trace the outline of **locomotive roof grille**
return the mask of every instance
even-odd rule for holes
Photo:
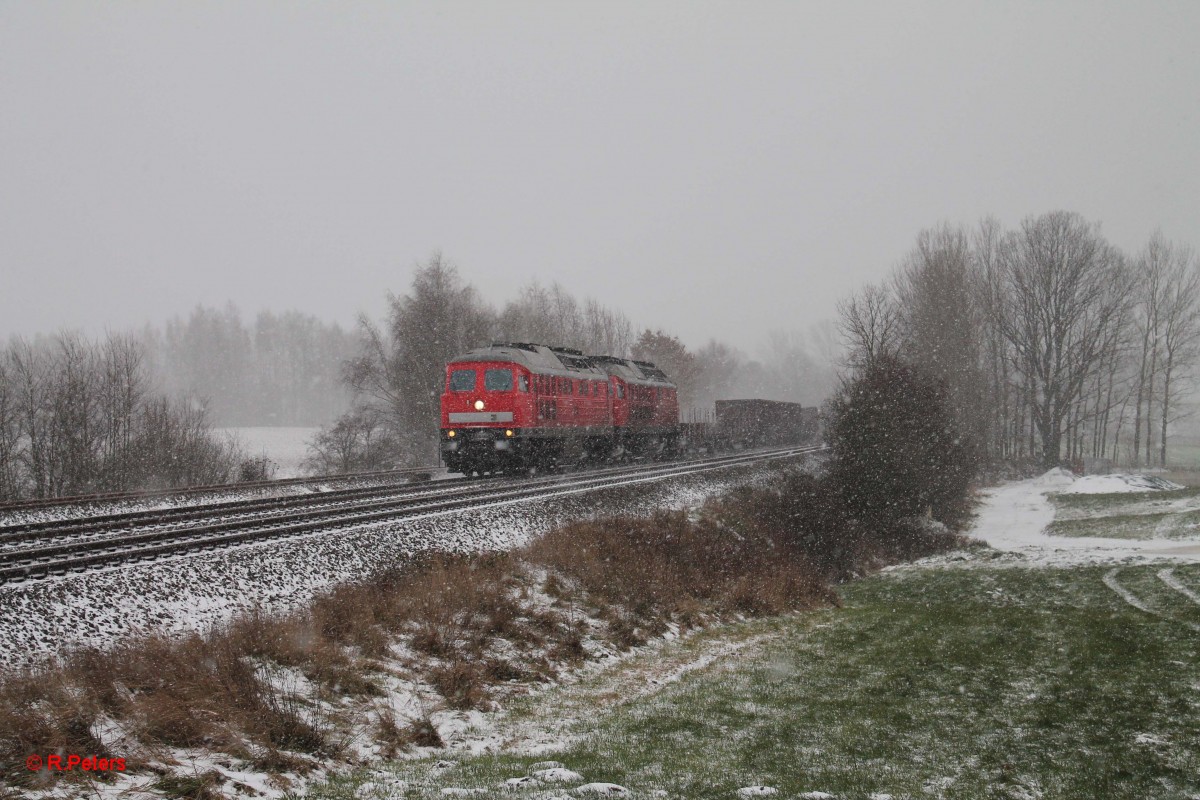
[[[636,365],[647,377],[658,379],[669,382],[669,379],[665,373],[652,362],[645,361],[633,360],[632,363]]]
[[[577,357],[555,352],[561,362],[570,369],[587,369],[593,367],[588,358],[581,356]]]
[[[537,352],[537,348],[543,346],[533,343],[511,342],[493,342],[490,346],[494,348],[510,348],[523,350],[531,352]]]

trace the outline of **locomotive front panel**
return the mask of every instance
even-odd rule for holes
[[[531,390],[531,376],[527,370],[511,362],[452,362],[447,367],[445,388],[441,400],[441,452],[450,471],[468,471],[472,469],[493,469],[519,453],[523,432],[533,425],[535,413]]]

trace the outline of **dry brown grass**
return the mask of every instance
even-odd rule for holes
[[[30,753],[60,750],[107,754],[90,731],[100,716],[122,721],[150,750],[160,746],[202,747],[254,759],[261,769],[304,770],[306,763],[297,753],[335,755],[338,746],[329,722],[313,716],[319,705],[275,684],[283,669],[296,669],[317,686],[321,697],[367,698],[382,693],[380,678],[398,668],[392,647],[401,644],[419,656],[403,662],[410,676],[435,688],[450,709],[488,709],[506,684],[547,679],[587,658],[589,637],[621,650],[640,645],[674,625],[686,630],[728,617],[774,615],[838,602],[829,584],[858,569],[955,545],[957,538],[914,529],[882,533],[859,530],[831,512],[812,479],[799,478],[775,490],[739,491],[708,505],[697,521],[675,511],[643,519],[610,519],[575,523],[550,533],[520,551],[475,557],[431,555],[358,583],[339,586],[313,601],[305,611],[284,617],[250,613],[218,632],[176,640],[148,638],[107,651],[85,650],[70,654],[60,666],[4,678],[0,685],[0,761],[17,763]],[[438,746],[441,741],[428,717],[403,727],[389,712],[367,726],[389,754],[414,746]],[[202,798],[218,791],[206,777],[177,787]],[[603,623],[588,628],[585,615]]]

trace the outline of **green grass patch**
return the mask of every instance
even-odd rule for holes
[[[1092,494],[1052,494],[1048,495],[1059,517],[1079,518],[1108,513],[1135,513],[1139,511],[1151,513],[1190,498],[1200,498],[1200,488],[1186,487],[1178,490]]]
[[[1181,539],[1196,537],[1200,526],[1200,511],[1170,513],[1118,514],[1082,519],[1056,520],[1047,527],[1047,534],[1061,536],[1118,538],[1143,540],[1155,538]]]
[[[764,784],[777,787],[782,798],[819,790],[843,798],[865,798],[876,792],[901,797],[990,798],[1188,798],[1200,791],[1200,635],[1187,623],[1200,622],[1200,607],[1157,577],[1162,567],[1128,567],[1116,572],[1120,585],[1146,603],[1151,613],[1134,608],[1103,583],[1111,567],[1068,569],[904,569],[844,586],[845,608],[782,618],[764,644],[696,671],[645,697],[594,702],[585,714],[572,710],[574,741],[559,752],[536,756],[455,756],[456,766],[438,770],[431,759],[394,763],[410,797],[435,797],[443,787],[486,788],[492,797],[538,796],[549,787],[515,793],[498,787],[503,780],[526,773],[531,762],[553,757],[592,781],[612,781],[646,798],[659,789],[672,797],[729,798],[742,786]],[[526,719],[553,713],[577,687],[558,687],[529,702]],[[1200,566],[1176,566],[1171,576],[1194,590],[1200,588]],[[342,797],[353,785],[329,784],[309,796]],[[603,679],[586,691],[606,692]]]
[[[1180,490],[1086,495],[1057,494],[1047,495],[1055,508],[1055,520],[1046,530],[1049,535],[1135,539],[1168,538],[1195,538],[1200,530],[1200,488],[1185,488]]]

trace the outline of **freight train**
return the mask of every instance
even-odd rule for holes
[[[815,432],[805,428],[810,421],[798,404],[769,401],[717,401],[717,426],[680,426],[677,386],[652,362],[608,356],[587,355],[577,349],[515,342],[499,343],[469,351],[446,364],[444,391],[441,398],[440,452],[448,471],[475,474],[551,469],[564,464],[635,459],[663,459],[677,456],[685,445],[696,449],[795,443]]]

